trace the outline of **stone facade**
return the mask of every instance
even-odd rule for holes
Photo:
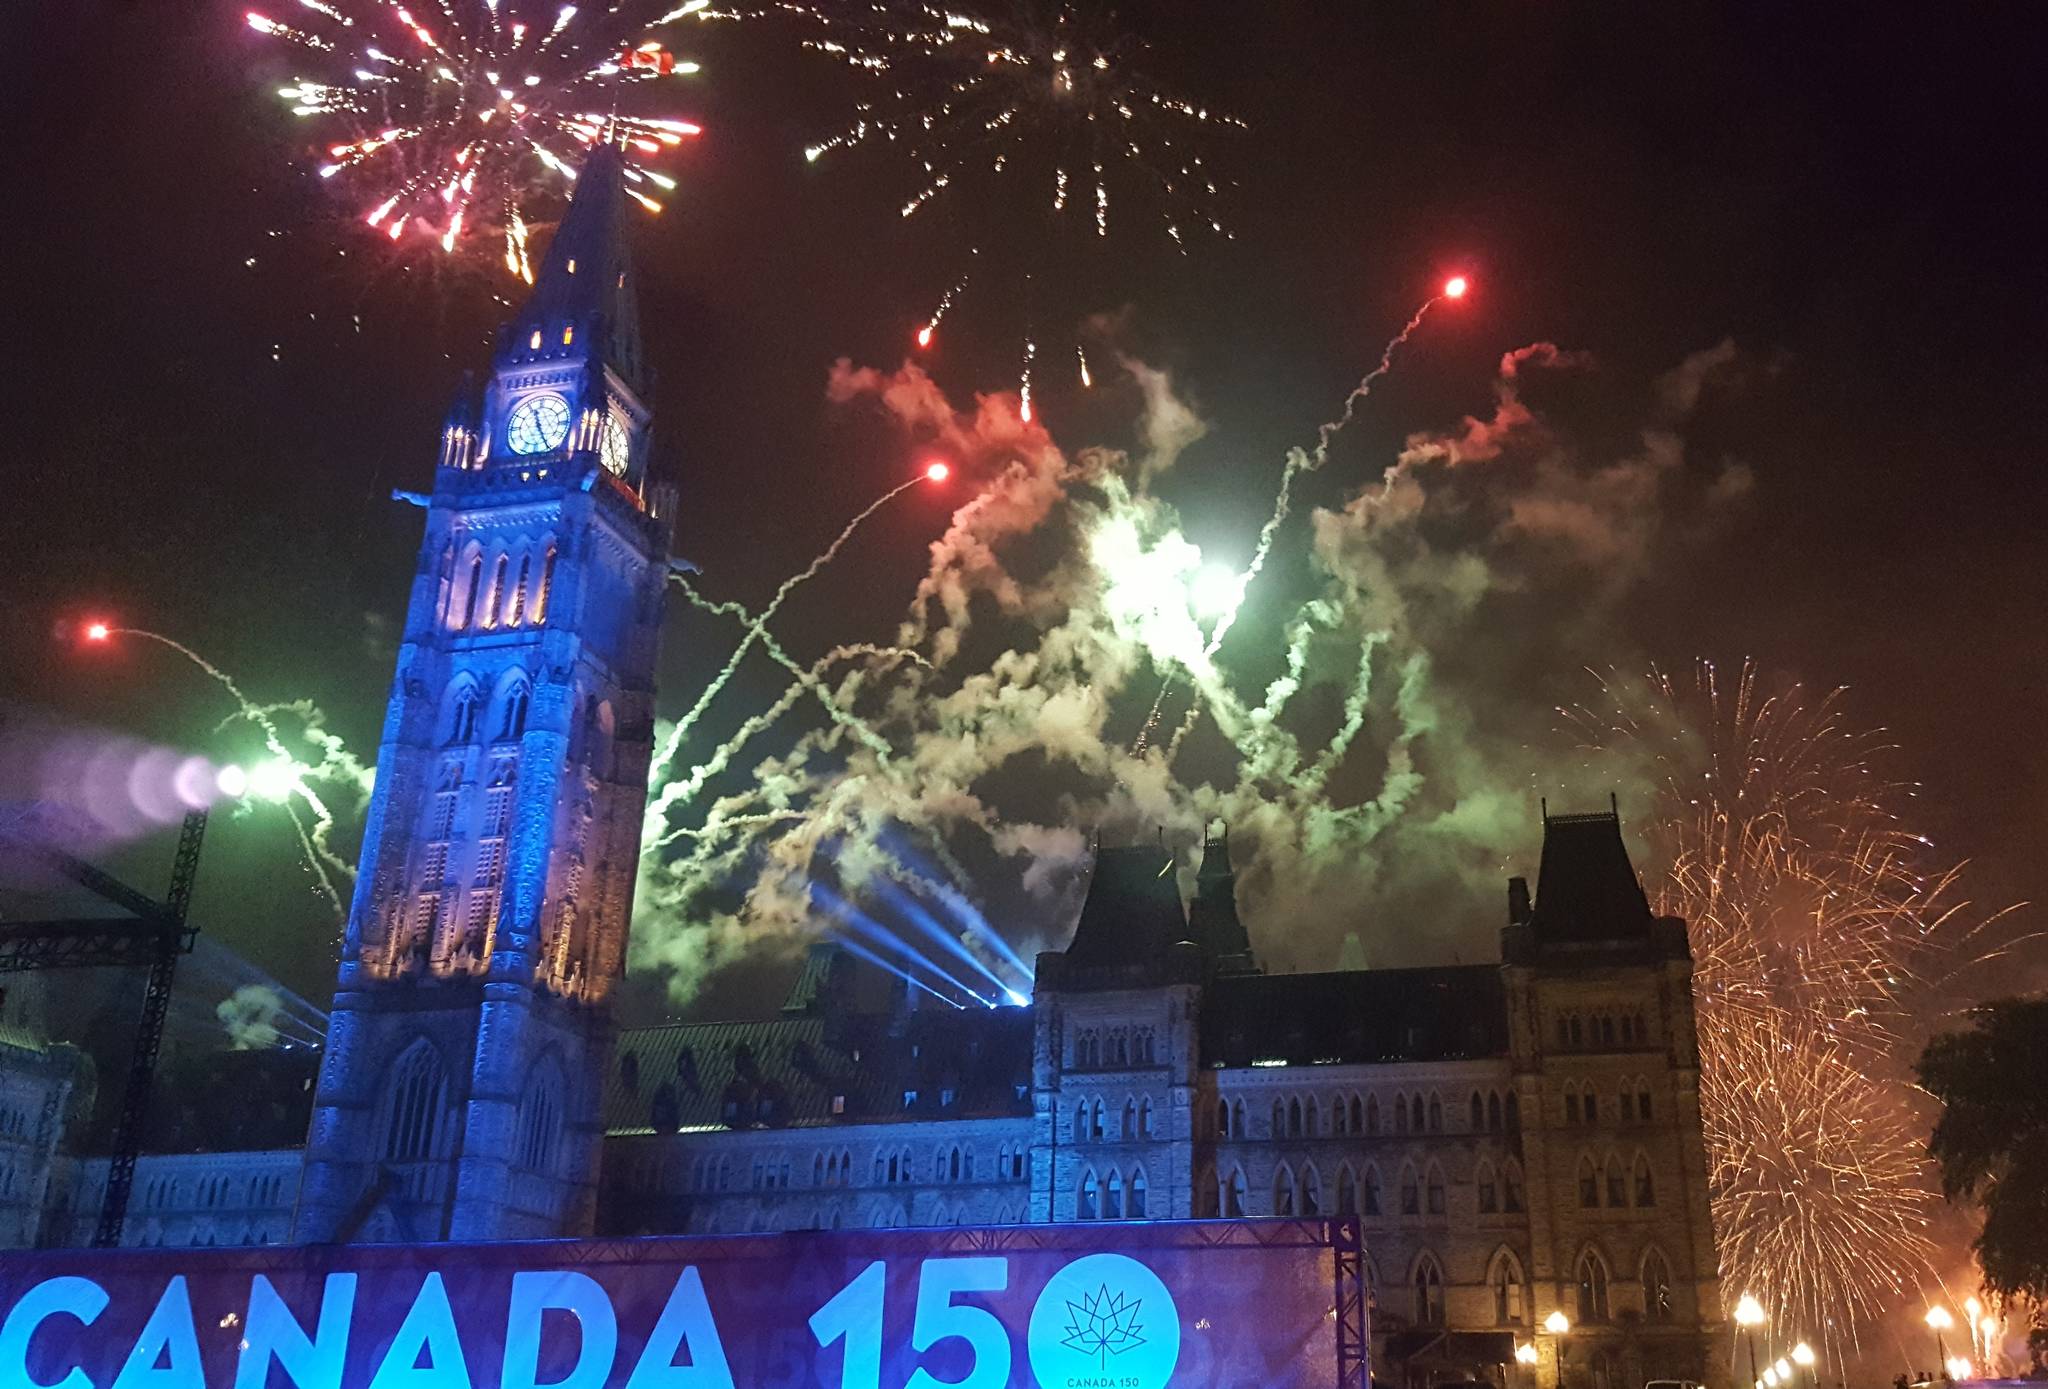
[[[653,680],[667,578],[668,523],[646,477],[649,417],[623,229],[622,169],[616,150],[596,148],[527,303],[501,332],[492,375],[479,398],[464,388],[445,429],[387,715],[307,1151],[299,1238],[464,1239],[535,1237],[588,1231],[594,1214],[601,1122],[588,1076],[602,1072],[610,1051],[609,996],[623,966],[653,734]]]

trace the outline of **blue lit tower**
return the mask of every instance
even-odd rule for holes
[[[622,971],[651,752],[653,694],[672,504],[647,482],[649,413],[627,248],[621,159],[603,146],[593,152],[526,305],[501,331],[489,379],[479,397],[466,383],[446,425],[392,688],[309,1140],[297,1238],[509,1239],[583,1232],[592,1221],[601,1129],[597,1103],[610,1052],[609,994]]]

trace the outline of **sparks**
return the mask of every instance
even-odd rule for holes
[[[620,113],[623,89],[699,70],[645,36],[647,29],[695,10],[690,5],[642,24],[621,11],[650,11],[629,1],[600,10],[506,0],[439,0],[436,27],[390,0],[301,1],[315,18],[302,31],[253,11],[244,16],[250,28],[318,56],[322,71],[278,89],[293,112],[330,128],[318,174],[358,207],[363,222],[395,243],[417,228],[408,245],[452,257],[487,256],[513,276],[530,280],[527,227],[553,220],[588,147],[604,139],[623,149],[629,179],[669,191],[676,180],[648,165],[701,131],[695,123],[665,115]],[[628,194],[651,214],[662,211],[663,202],[631,188]]]
[[[1658,912],[1687,920],[1695,963],[1702,1104],[1720,1261],[1729,1286],[1750,1288],[1794,1324],[1847,1332],[1878,1319],[1908,1290],[1934,1276],[1927,1222],[1939,1203],[1904,1062],[1918,1051],[1916,993],[1957,970],[1994,957],[1984,930],[2001,917],[1971,917],[1957,893],[1958,873],[1925,864],[1926,841],[1905,826],[1899,807],[1910,790],[1883,778],[1881,736],[1856,731],[1843,717],[1840,689],[1810,701],[1795,687],[1768,692],[1748,665],[1729,686],[1704,662],[1689,680],[1608,681],[1600,709],[1573,710],[1573,723],[1593,745],[1649,753],[1661,773],[1655,844],[1667,867],[1651,893]]]
[[[850,157],[857,151],[900,162],[909,178],[896,205],[902,220],[923,222],[943,202],[950,228],[965,228],[979,279],[1025,284],[1023,337],[1037,329],[1049,349],[1063,352],[1073,337],[1055,338],[1050,325],[1077,323],[1101,305],[1074,301],[1090,277],[1067,272],[1110,254],[1110,239],[1162,235],[1184,253],[1186,227],[1228,237],[1217,209],[1220,184],[1205,162],[1204,147],[1217,133],[1244,129],[1244,122],[1170,92],[1145,73],[1145,52],[1094,7],[1062,2],[1041,12],[931,6],[923,0],[875,0],[859,7],[791,0],[707,18],[769,18],[796,23],[806,48],[852,69],[868,87],[842,128],[805,146],[808,163]],[[916,336],[918,347],[930,347],[940,319],[967,286],[963,274]]]

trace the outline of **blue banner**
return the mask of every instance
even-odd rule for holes
[[[37,1252],[0,1256],[0,1382],[10,1389],[1023,1389],[1222,1389],[1226,1386],[1328,1386],[1354,1378],[1365,1341],[1355,1222],[1238,1221],[1063,1225],[500,1244]]]

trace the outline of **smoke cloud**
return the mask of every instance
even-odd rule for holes
[[[1330,968],[1354,931],[1383,965],[1490,953],[1502,875],[1535,849],[1536,799],[1547,794],[1582,800],[1649,783],[1622,759],[1581,767],[1528,675],[1581,647],[1601,663],[1630,659],[1604,633],[1612,607],[1665,554],[1680,552],[1748,492],[1746,470],[1689,456],[1684,431],[1705,397],[1740,376],[1737,350],[1726,342],[1627,392],[1587,356],[1538,342],[1501,358],[1488,412],[1410,436],[1374,479],[1282,523],[1272,562],[1248,587],[1220,645],[1193,592],[1205,558],[1184,527],[1174,465],[1208,430],[1165,371],[1126,361],[1140,405],[1132,449],[1062,450],[1004,394],[956,407],[922,370],[833,367],[826,399],[946,448],[978,490],[935,542],[891,647],[862,656],[830,675],[831,720],[793,698],[774,708],[773,750],[747,764],[729,748],[689,745],[677,762],[726,765],[689,797],[661,796],[642,864],[634,965],[666,970],[678,1000],[733,960],[794,955],[831,922],[810,900],[813,881],[868,902],[889,882],[929,904],[965,894],[975,909],[950,916],[971,938],[977,912],[1020,954],[1065,944],[1094,837],[1194,846],[1210,823],[1227,821],[1253,944],[1274,968]],[[1609,399],[1625,391],[1640,422],[1617,432]]]

